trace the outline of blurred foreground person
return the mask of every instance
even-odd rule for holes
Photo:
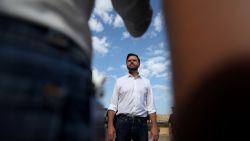
[[[233,0],[164,0],[164,12],[166,20],[167,32],[170,40],[173,70],[174,101],[175,103],[176,116],[175,123],[173,128],[175,141],[208,141],[225,140],[229,138],[231,140],[243,140],[242,138],[250,136],[246,132],[249,126],[249,98],[250,91],[249,87],[250,77],[250,17],[250,1],[240,0],[237,1]]]
[[[173,139],[174,137],[173,136],[174,132],[173,134],[174,130],[173,130],[175,115],[176,117],[174,106],[171,107],[172,111],[172,112],[169,116],[168,122],[169,134],[169,140],[171,141],[175,140]]]
[[[49,141],[53,140],[64,141],[87,141],[92,139],[92,134],[90,128],[90,119],[91,113],[96,111],[90,111],[90,100],[94,93],[94,87],[92,83],[91,61],[92,53],[91,37],[88,24],[95,0],[0,0],[0,99],[0,140],[13,141]],[[121,16],[129,32],[132,36],[139,37],[146,31],[151,21],[152,11],[148,0],[112,0],[114,8]]]

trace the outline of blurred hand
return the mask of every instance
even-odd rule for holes
[[[151,130],[150,139],[152,139],[152,141],[158,141],[159,137],[158,127],[156,126],[157,127],[152,127]]]
[[[108,126],[108,141],[115,141],[115,137],[116,133],[114,126]]]

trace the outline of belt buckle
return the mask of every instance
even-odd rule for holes
[[[133,114],[127,114],[129,118],[130,117],[132,118],[137,117]]]

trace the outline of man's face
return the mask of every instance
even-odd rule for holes
[[[138,60],[136,56],[129,56],[127,60],[127,67],[129,71],[133,71],[138,70],[139,66],[140,65]]]

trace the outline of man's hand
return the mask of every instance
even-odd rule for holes
[[[114,126],[112,125],[110,126],[108,126],[108,141],[115,141],[116,132]]]
[[[151,129],[150,139],[151,137],[152,139],[152,141],[158,141],[159,137],[158,127],[157,126],[153,126]]]
[[[108,141],[115,141],[116,133],[116,131],[114,127],[114,122],[115,112],[111,110],[108,110],[108,134],[107,132],[108,136]]]
[[[159,137],[158,127],[157,124],[157,120],[155,119],[157,119],[156,115],[157,117],[156,113],[151,113],[149,116],[152,123],[151,133],[150,134],[150,138],[152,138],[152,141],[158,141]]]

